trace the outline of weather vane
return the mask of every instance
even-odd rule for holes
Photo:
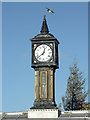
[[[47,12],[51,13],[55,13],[53,11],[48,8],[46,8],[47,10]]]

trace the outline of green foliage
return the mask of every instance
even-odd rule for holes
[[[83,77],[83,73],[81,72],[79,72],[79,70],[77,66],[77,64],[75,64],[71,67],[70,68],[70,75],[67,81],[67,84],[66,93],[64,97],[62,97],[63,106],[65,110],[78,110],[82,109],[82,104],[84,103],[87,96],[87,92],[85,90],[85,83],[86,79],[84,78]]]

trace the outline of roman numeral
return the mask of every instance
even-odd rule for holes
[[[51,52],[48,53],[51,54]]]
[[[47,56],[50,57],[50,55]]]
[[[48,51],[50,50],[49,48]]]

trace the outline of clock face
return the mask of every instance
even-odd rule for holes
[[[41,62],[45,62],[51,59],[52,55],[52,50],[48,45],[44,44],[41,44],[43,45],[39,45],[36,49],[35,52],[35,56],[37,60]]]

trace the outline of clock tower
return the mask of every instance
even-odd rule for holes
[[[46,20],[45,15],[44,16],[42,27],[40,32],[41,33],[35,36],[35,37],[31,39],[32,53],[32,58],[31,67],[34,68],[35,72],[35,99],[33,107],[29,108],[32,109],[57,109],[57,106],[55,102],[55,71],[58,67],[59,69],[58,60],[58,45],[59,43],[57,39],[51,34],[49,32]]]

